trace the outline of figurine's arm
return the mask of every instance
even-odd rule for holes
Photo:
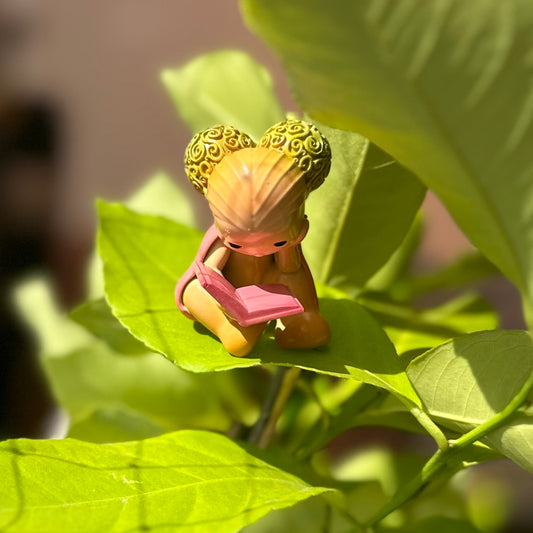
[[[285,273],[292,273],[298,271],[301,267],[301,251],[299,245],[291,246],[290,247],[284,248],[275,254],[275,258],[276,264],[280,272]]]
[[[228,260],[231,252],[228,248],[227,249],[219,239],[213,245],[208,253],[204,262],[206,265],[222,274],[222,271]]]

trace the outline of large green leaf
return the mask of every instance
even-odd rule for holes
[[[270,77],[266,70],[245,53],[237,51],[218,51],[213,53],[200,56],[183,67],[165,70],[162,74],[162,79],[181,117],[194,133],[217,124],[224,124],[236,127],[247,133],[257,140],[272,125],[284,119],[284,115],[274,94]]]
[[[305,206],[311,224],[309,234],[303,242],[304,251],[313,272],[318,280],[344,286],[362,286],[389,258],[405,237],[424,196],[425,188],[413,175],[396,163],[393,159],[363,137],[357,134],[334,129],[317,123],[318,127],[327,138],[332,149],[332,165],[330,173],[321,188],[310,196]]]
[[[457,338],[422,355],[411,362],[406,371],[429,413],[444,425],[456,431],[463,432],[485,422],[504,409],[518,392],[533,371],[533,341],[527,332],[519,331],[496,330],[474,333]],[[533,447],[525,444],[533,433],[532,416],[525,416],[512,422],[510,426],[498,429],[483,440],[525,468],[533,471]]]
[[[342,298],[323,298],[321,308],[332,329],[332,340],[323,348],[312,350],[281,350],[270,335],[266,333],[248,358],[231,357],[218,341],[202,327],[181,315],[174,301],[174,286],[194,257],[200,241],[200,233],[163,218],[137,214],[118,204],[100,203],[99,246],[104,265],[106,295],[115,316],[139,339],[154,350],[162,353],[180,367],[196,372],[203,372],[250,366],[265,363],[296,366],[337,376],[350,377],[384,387],[416,404],[419,402],[391,343],[373,318],[358,303]]]
[[[531,50],[533,46],[533,4],[527,0],[472,0],[465,2],[454,0],[427,1],[423,0],[340,0],[334,3],[323,0],[271,0],[241,0],[244,16],[251,27],[274,48],[286,67],[298,102],[313,118],[334,127],[360,132],[416,174],[436,192],[472,242],[518,286],[530,307],[533,300],[533,154],[530,141],[533,136],[533,71],[531,67]]]
[[[69,439],[41,441],[23,440],[6,441],[0,445],[0,469],[3,473],[0,489],[0,526],[2,531],[35,533],[55,531],[102,532],[147,531],[168,532],[182,530],[193,532],[236,532],[272,510],[287,507],[329,489],[310,486],[302,480],[259,459],[226,437],[209,432],[183,431],[143,441],[106,445],[97,445]]]

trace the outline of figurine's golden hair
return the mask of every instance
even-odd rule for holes
[[[331,156],[329,144],[314,125],[300,120],[287,120],[271,127],[260,140],[257,147],[248,135],[232,127],[218,126],[204,130],[193,137],[186,150],[185,157],[185,168],[190,181],[196,189],[207,197],[218,226],[223,225],[243,232],[266,231],[276,231],[303,218],[303,204],[309,192],[320,186],[330,170]]]
[[[306,184],[304,173],[294,165],[293,161],[280,152],[258,147],[256,148],[245,148],[227,156],[216,166],[209,180],[206,197],[220,230],[247,232],[274,232],[279,231],[303,217],[303,209],[306,193]]]
[[[314,125],[300,120],[286,120],[275,125],[268,129],[259,141],[258,146],[278,151],[285,154],[303,172],[306,183],[307,194],[321,185],[330,170],[331,154],[329,144],[325,138]],[[209,128],[196,134],[187,147],[185,154],[185,167],[188,178],[196,189],[203,194],[207,193],[207,188],[210,176],[217,165],[229,154],[245,148],[255,147],[255,143],[248,135],[232,127],[222,125]]]

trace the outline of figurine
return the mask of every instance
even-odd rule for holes
[[[206,197],[214,218],[214,224],[206,233],[195,260],[177,284],[175,294],[177,305],[186,316],[203,324],[219,338],[228,352],[239,357],[248,355],[270,321],[276,318],[275,341],[283,348],[313,348],[327,343],[330,337],[329,325],[320,314],[313,278],[302,254],[300,243],[307,233],[309,224],[304,212],[304,203],[308,194],[322,184],[330,169],[331,154],[328,142],[313,125],[299,120],[287,120],[270,128],[256,146],[248,135],[228,126],[212,127],[195,135],[186,149],[185,166],[188,177],[194,187]]]

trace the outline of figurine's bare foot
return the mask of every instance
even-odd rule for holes
[[[234,356],[241,357],[248,355],[255,345],[265,328],[267,324],[261,324],[245,327],[241,326],[236,322],[228,317],[221,308],[217,301],[202,288],[199,282],[195,279],[188,284],[183,294],[183,301],[188,310],[194,317],[194,318],[205,326],[218,337],[228,352]]]
[[[309,311],[281,319],[282,326],[277,326],[275,332],[275,339],[279,346],[286,349],[291,349],[314,348],[326,344],[330,338],[330,329],[328,324],[322,316],[316,311]]]

